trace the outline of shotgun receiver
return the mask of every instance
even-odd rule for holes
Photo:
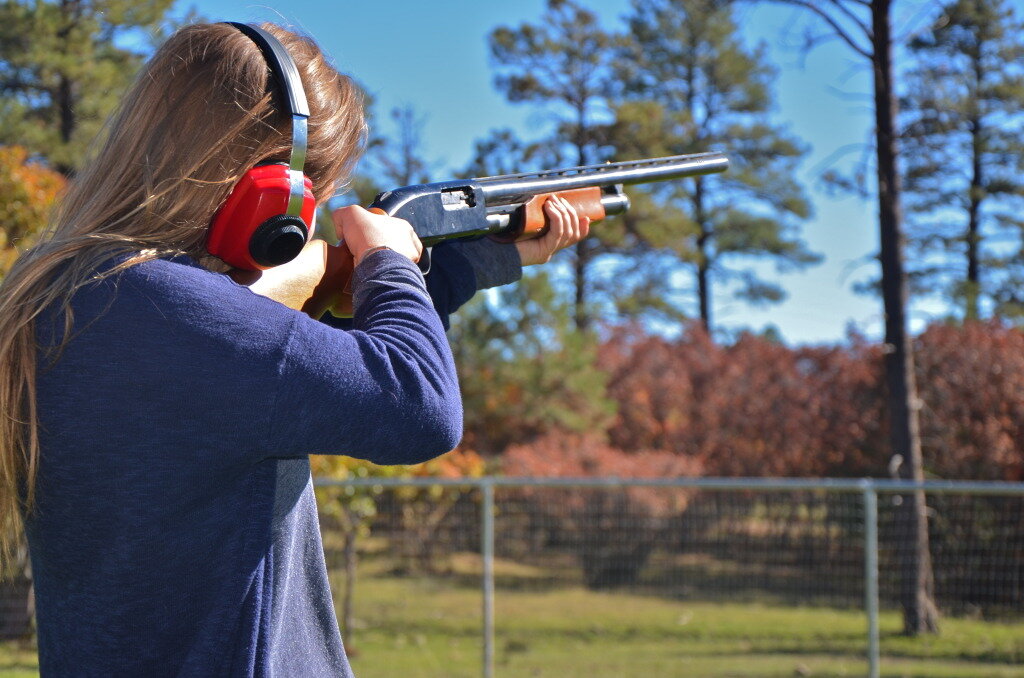
[[[669,180],[720,172],[728,168],[728,159],[720,153],[703,153],[633,161],[584,166],[530,173],[450,181],[404,187],[378,194],[370,208],[408,221],[426,248],[452,238],[483,235],[510,242],[540,236],[545,230],[545,219],[542,206],[550,195],[557,195],[572,203],[580,215],[590,217],[592,222],[627,211],[630,201],[623,191],[623,185]]]
[[[407,220],[424,245],[421,268],[429,267],[429,247],[447,240],[483,235],[508,242],[542,236],[547,226],[542,204],[553,194],[572,202],[579,214],[596,222],[608,216],[623,213],[629,208],[629,200],[623,191],[623,185],[663,181],[726,171],[729,163],[725,155],[718,153],[695,154],[566,168],[539,172],[439,182],[402,187],[379,194],[370,206],[370,210]],[[352,256],[345,247],[328,247],[326,264],[327,273],[310,298],[300,306],[302,310],[313,317],[319,317],[329,308],[344,308],[344,297],[353,269]]]

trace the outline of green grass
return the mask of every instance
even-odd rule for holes
[[[862,612],[816,607],[795,607],[772,603],[725,603],[684,601],[622,593],[597,593],[580,588],[524,589],[513,584],[531,575],[522,564],[499,563],[496,602],[496,676],[503,677],[599,678],[603,676],[639,676],[643,678],[670,676],[863,676],[866,672],[866,622]],[[453,568],[461,577],[440,579],[387,576],[387,563],[371,558],[362,567],[356,593],[356,627],[348,639],[353,668],[358,678],[457,678],[481,675],[481,596],[471,576],[480,562],[469,555]],[[964,619],[943,619],[941,636],[912,639],[899,636],[900,620],[897,612],[885,612],[881,618],[883,675],[946,678],[1024,676],[1024,623],[1001,623]],[[0,676],[37,676],[34,648],[28,643],[0,643]],[[341,591],[340,579],[333,582],[335,591]]]
[[[28,641],[6,641],[0,643],[0,676],[7,678],[24,678],[38,676],[38,662],[34,644]]]
[[[853,676],[866,674],[866,624],[862,612],[749,604],[673,601],[643,596],[565,589],[541,593],[499,589],[496,595],[496,675],[561,677],[636,676]],[[357,628],[350,639],[353,667],[360,678],[402,675],[414,678],[480,676],[480,591],[421,579],[366,578],[357,590]],[[1024,661],[1024,624],[1006,624],[946,618],[940,638],[907,639],[899,635],[900,615],[888,611],[881,620],[884,675],[949,677],[1024,676],[1017,664]]]

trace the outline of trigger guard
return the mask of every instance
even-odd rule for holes
[[[424,276],[426,276],[430,271],[432,262],[432,258],[431,254],[432,246],[423,249],[417,264]]]

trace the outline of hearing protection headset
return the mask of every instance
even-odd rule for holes
[[[278,85],[292,119],[292,140],[290,158],[287,165],[280,163],[262,163],[248,171],[236,185],[212,221],[207,243],[208,252],[236,268],[250,270],[262,270],[285,263],[296,257],[309,239],[314,216],[315,204],[311,181],[302,173],[307,149],[307,122],[309,110],[297,67],[280,41],[263,29],[243,23],[226,22],[248,36],[260,49]]]

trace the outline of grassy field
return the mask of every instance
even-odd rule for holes
[[[866,674],[865,616],[858,611],[762,604],[681,601],[621,593],[597,593],[576,587],[534,592],[499,586],[496,597],[496,676],[503,677],[599,678],[603,676],[857,676]],[[479,589],[466,581],[390,577],[370,566],[362,568],[356,602],[356,627],[348,640],[353,668],[358,678],[455,678],[481,675],[481,601]],[[947,678],[1024,676],[1024,625],[945,618],[940,637],[910,639],[899,636],[900,615],[887,611],[881,619],[883,675]],[[30,643],[0,643],[0,676],[37,676],[35,651]]]
[[[499,591],[496,596],[496,676],[564,677],[639,676],[853,676],[866,674],[865,618],[860,612],[828,609],[674,601],[624,594],[605,594],[576,589],[541,592]],[[377,579],[365,582],[359,589],[357,628],[351,637],[353,667],[360,678],[374,678],[398,675],[414,678],[480,676],[480,591],[453,588],[427,580]],[[1024,676],[1024,626],[947,618],[939,638],[908,639],[898,635],[901,622],[897,613],[886,613],[882,618],[883,675],[951,677]]]

